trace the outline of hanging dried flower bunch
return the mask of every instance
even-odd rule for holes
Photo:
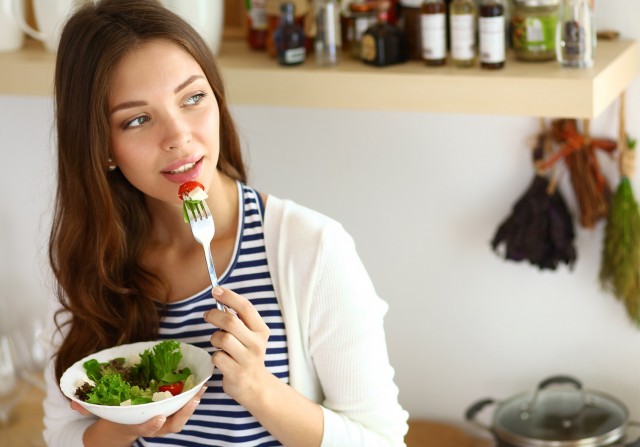
[[[516,261],[527,261],[541,269],[555,270],[560,262],[572,266],[576,259],[576,251],[574,245],[574,226],[572,218],[564,199],[558,189],[555,176],[549,179],[544,170],[538,169],[529,187],[513,206],[512,213],[501,223],[492,240],[491,244],[494,251],[498,251],[499,246],[504,244],[504,259]],[[538,164],[551,149],[551,141],[549,136],[544,130],[544,122],[542,121],[543,131],[538,135],[536,147],[533,152],[534,166]]]
[[[599,277],[602,286],[624,303],[628,316],[635,324],[640,325],[640,214],[630,181],[633,176],[635,168],[635,150],[636,140],[629,138],[626,133],[624,115],[624,95],[620,100],[620,116],[619,147],[618,151],[619,163],[620,181],[612,201],[604,233],[603,247]]]
[[[607,216],[611,194],[611,190],[606,179],[602,173],[596,155],[596,148],[611,154],[617,147],[615,140],[591,138],[589,134],[589,120],[584,120],[584,135],[578,132],[576,120],[568,119],[552,120],[551,135],[554,141],[560,145],[560,150],[540,164],[540,169],[547,169],[559,160],[563,158],[570,173],[572,186],[578,203],[580,214],[580,221],[583,227],[590,229],[594,227],[597,222]]]

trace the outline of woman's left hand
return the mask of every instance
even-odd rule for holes
[[[231,397],[241,404],[257,396],[271,377],[271,373],[265,368],[265,359],[270,330],[255,308],[246,298],[228,289],[217,287],[213,291],[213,296],[223,304],[234,311],[223,312],[214,308],[206,312],[204,316],[205,320],[220,329],[211,336],[211,343],[214,347],[222,349],[212,355],[212,362],[223,374],[222,382],[224,391]]]

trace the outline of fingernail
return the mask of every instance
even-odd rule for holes
[[[203,386],[199,394],[200,396],[204,394],[206,391],[208,387],[207,386]]]
[[[212,293],[214,296],[218,296],[218,297],[222,295],[223,294],[223,290],[221,287],[217,286],[214,289],[213,287]]]
[[[193,400],[190,404],[192,408],[194,408],[198,406],[200,402],[200,400]]]
[[[155,423],[156,428],[161,428],[166,421],[166,419],[165,417],[161,417],[157,419]]]
[[[204,311],[203,317],[206,322],[207,318],[209,312],[208,309],[205,313]]]

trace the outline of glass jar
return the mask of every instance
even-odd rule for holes
[[[558,15],[559,0],[513,0],[513,8],[511,21],[512,27],[512,45],[516,58],[526,61],[545,61],[554,59],[556,55],[555,49],[556,31]]]
[[[594,54],[597,43],[594,24],[593,0],[562,0],[558,14],[558,24],[556,34],[556,49],[557,59],[564,67],[587,68],[593,65]]]

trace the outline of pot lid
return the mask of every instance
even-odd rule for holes
[[[504,402],[498,407],[494,416],[494,430],[501,439],[518,447],[544,446],[563,447],[586,446],[602,446],[617,441],[623,437],[628,417],[628,412],[625,406],[615,399],[602,393],[580,389],[560,389],[556,388],[532,393],[524,393]]]

